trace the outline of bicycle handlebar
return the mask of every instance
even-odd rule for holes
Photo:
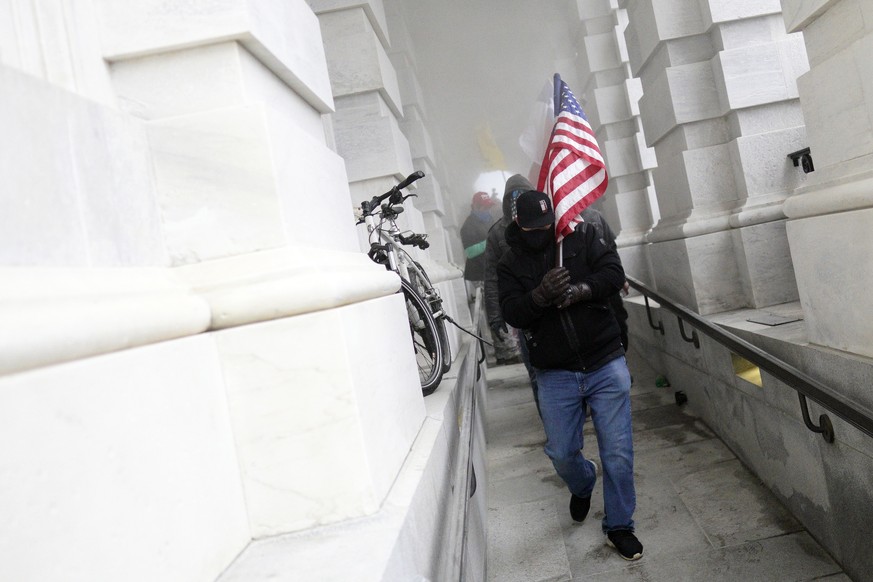
[[[401,243],[401,244],[408,245],[416,246],[422,249],[422,250],[426,249],[431,245],[426,241],[427,235],[425,234],[414,234],[407,236],[402,233],[400,233],[398,237]]]
[[[395,197],[388,201],[392,204],[401,203],[405,199],[401,197],[398,199],[394,199],[400,194],[400,190],[408,186],[417,180],[423,178],[425,174],[419,170],[411,174],[391,189],[383,194],[375,197],[369,201],[365,201],[361,203],[362,214],[367,215],[371,213],[387,198]]]
[[[415,181],[424,177],[424,173],[421,171],[416,171],[408,176],[401,182],[395,186],[393,190],[400,190],[406,187]]]

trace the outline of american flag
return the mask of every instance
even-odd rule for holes
[[[576,225],[582,221],[580,213],[604,193],[609,183],[604,161],[597,143],[595,135],[582,109],[566,83],[558,78],[556,82],[556,95],[559,90],[558,107],[555,123],[542,161],[537,188],[551,196],[556,217],[556,237],[558,241],[572,233]]]

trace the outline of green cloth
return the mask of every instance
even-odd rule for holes
[[[485,250],[487,241],[483,240],[475,244],[465,248],[465,253],[467,258],[470,259],[474,258],[483,254]]]

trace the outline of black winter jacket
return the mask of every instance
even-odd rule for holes
[[[502,216],[488,231],[485,253],[484,292],[484,303],[489,326],[495,326],[504,323],[500,307],[498,288],[497,266],[501,258],[510,249],[505,237],[505,229],[512,221],[506,216]]]
[[[547,271],[554,267],[557,246],[553,244],[543,251],[533,251],[523,244],[519,236],[520,229],[514,222],[506,228],[506,238],[511,250],[503,256],[497,268],[500,305],[504,320],[514,327],[522,329],[529,349],[531,364],[536,368],[590,371],[623,354],[618,323],[609,305],[609,298],[621,289],[625,276],[618,253],[607,244],[598,228],[584,221],[563,243],[564,266],[569,270],[571,283],[587,283],[592,291],[592,300],[576,303],[563,310],[553,306],[540,307],[534,301],[530,292],[539,285]]]

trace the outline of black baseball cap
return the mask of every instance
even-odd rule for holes
[[[522,228],[540,228],[554,224],[555,217],[549,196],[545,193],[534,190],[529,190],[518,196],[515,201],[513,214],[515,222]]]

